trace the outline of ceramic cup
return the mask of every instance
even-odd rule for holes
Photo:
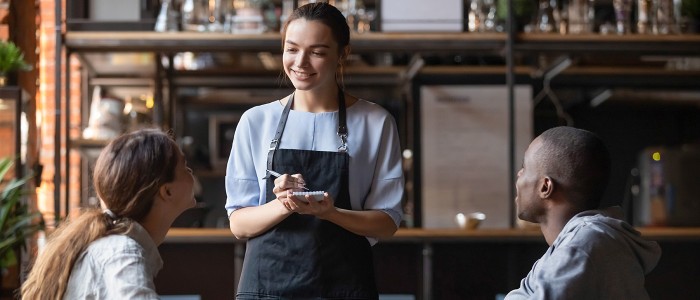
[[[485,214],[480,212],[476,212],[468,214],[459,213],[455,216],[455,220],[460,229],[472,230],[478,228],[481,222],[485,220],[486,218]]]

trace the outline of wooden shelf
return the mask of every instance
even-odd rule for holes
[[[680,77],[693,76],[695,77],[700,76],[700,70],[674,70],[656,67],[639,67],[635,66],[617,67],[597,66],[591,67],[584,66],[578,67],[579,66],[569,68],[563,71],[561,75],[574,75],[597,76],[607,76],[605,75],[614,76],[675,76]]]
[[[697,55],[700,51],[700,35],[641,35],[635,34],[627,35],[573,34],[568,35],[552,34],[530,34],[522,33],[517,35],[514,47],[516,51],[551,52],[565,52],[569,53],[592,52],[608,52],[645,54],[690,55]]]
[[[539,229],[482,229],[472,230],[450,229],[432,229],[400,228],[394,237],[380,240],[385,243],[404,242],[466,242],[489,241],[507,241],[544,242],[544,238]],[[241,243],[246,242],[235,239],[228,228],[172,228],[168,233],[165,240],[166,243]],[[682,241],[693,240],[700,241],[700,227],[661,227],[657,228],[637,228],[646,239],[661,241]]]
[[[565,86],[588,87],[626,87],[650,89],[650,88],[661,89],[684,89],[697,90],[700,77],[700,70],[677,70],[667,69],[663,66],[654,67],[638,66],[575,66],[565,70],[553,80],[553,83],[560,87]]]
[[[281,48],[280,33],[248,34],[204,33],[188,32],[168,32],[164,33],[147,31],[123,32],[80,32],[72,31],[65,34],[65,44],[70,51],[91,52],[127,52],[132,51],[155,52],[206,51],[258,51],[280,52]],[[596,51],[669,54],[697,54],[700,49],[700,35],[611,35],[589,34],[571,35],[521,33],[516,36],[515,51],[578,52]],[[408,52],[434,51],[438,52],[453,51],[485,51],[499,52],[504,48],[507,37],[505,33],[393,33],[371,32],[373,33],[355,34],[351,37],[353,53],[359,53],[389,51]]]
[[[102,148],[106,146],[109,142],[109,140],[86,139],[79,138],[81,139],[72,139],[70,143],[71,147],[84,149],[87,148]]]
[[[223,51],[262,51],[281,52],[281,37],[279,33],[250,34],[236,34],[181,32],[78,32],[72,31],[65,34],[65,45],[70,51],[89,52],[157,52],[208,51],[212,52]],[[352,53],[359,53],[389,51],[403,51],[407,52],[424,51],[465,51],[469,50],[478,51],[488,50],[499,51],[505,46],[506,35],[502,33],[475,34],[471,33],[367,33],[352,35],[351,39]]]

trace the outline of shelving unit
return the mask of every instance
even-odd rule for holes
[[[65,47],[69,54],[77,55],[94,74],[88,78],[92,83],[112,86],[125,85],[137,85],[154,90],[159,106],[157,110],[164,126],[169,127],[174,125],[178,102],[174,98],[177,87],[251,87],[268,85],[279,77],[279,71],[273,70],[224,69],[201,71],[180,71],[161,64],[165,60],[171,60],[174,54],[185,51],[200,52],[269,52],[275,54],[280,52],[280,34],[238,35],[215,33],[170,32],[166,33],[148,32],[78,32],[70,31],[65,34]],[[593,54],[602,57],[618,55],[633,57],[648,55],[666,56],[695,55],[700,51],[700,35],[627,35],[623,36],[590,34],[583,35],[527,34],[522,33],[514,36],[513,55],[517,58],[532,57],[562,53],[573,56]],[[475,55],[506,55],[507,33],[381,33],[373,32],[352,35],[352,52],[359,54],[392,53],[430,54],[439,53],[465,53]],[[645,66],[626,65],[613,67],[597,65],[570,67],[557,77],[555,83],[565,85],[607,86],[611,85],[628,86],[693,88],[700,79],[700,72],[668,70],[658,63]],[[347,82],[355,84],[400,86],[406,83],[410,66],[350,66],[347,71]],[[507,75],[508,71],[505,66],[424,66],[413,75],[430,80],[463,80],[470,77]],[[104,55],[109,53],[147,53],[153,55],[152,64],[138,67],[135,73],[127,74],[123,68],[103,77],[97,69],[104,68]],[[545,66],[529,63],[517,65],[514,71],[516,76],[537,81]],[[70,141],[76,147],[94,146],[85,141]]]
[[[165,127],[174,127],[179,109],[178,105],[202,104],[197,98],[189,101],[187,97],[175,101],[176,88],[196,87],[233,88],[269,87],[279,76],[279,70],[272,71],[229,68],[199,71],[174,70],[170,67],[162,67],[162,61],[168,59],[172,62],[172,57],[175,53],[187,51],[200,52],[262,52],[279,53],[281,36],[276,33],[256,35],[236,35],[216,33],[196,33],[184,32],[166,33],[144,32],[70,32],[65,33],[65,45],[69,55],[77,55],[92,75],[88,77],[88,86],[99,84],[110,86],[143,86],[154,90]],[[463,51],[498,54],[505,45],[505,34],[466,34],[460,33],[428,34],[369,33],[353,35],[353,54],[370,54],[378,52],[419,52],[437,53]],[[400,86],[406,83],[407,66],[351,66],[346,69],[346,84],[369,86]],[[152,64],[135,68],[134,78],[127,72],[129,67],[108,68],[110,53],[123,53],[140,55],[153,54]],[[460,74],[504,74],[504,67],[469,67],[463,66],[457,69]],[[436,74],[450,71],[440,67],[425,67],[420,71],[426,74]],[[100,146],[83,140],[71,141],[73,148]],[[85,108],[89,101],[83,101]],[[207,174],[219,174],[216,172],[207,172]]]

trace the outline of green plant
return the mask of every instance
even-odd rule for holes
[[[0,186],[3,190],[0,194],[0,271],[17,264],[17,256],[15,251],[26,246],[26,239],[38,231],[43,230],[44,226],[43,218],[39,212],[33,212],[28,205],[21,200],[27,195],[26,184],[33,176],[28,176],[21,179],[13,179],[8,182],[4,181],[5,176],[12,166],[14,161],[10,158],[0,158]]]
[[[24,56],[20,49],[12,42],[0,42],[0,77],[8,74],[6,73],[18,70],[31,70],[31,66],[24,61]]]

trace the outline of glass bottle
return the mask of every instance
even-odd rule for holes
[[[619,34],[627,34],[631,33],[630,26],[631,0],[613,0],[613,7],[615,12],[616,26],[616,32]]]
[[[680,33],[678,21],[675,11],[674,0],[652,0],[652,12],[655,12],[656,18],[651,21],[655,21],[652,25],[652,29],[653,33],[658,34],[676,34]]]
[[[171,0],[162,0],[161,5],[160,11],[156,21],[154,30],[158,32],[174,31],[178,31],[178,21],[177,17],[178,13],[174,9]]]
[[[642,34],[652,34],[652,19],[655,18],[655,14],[651,12],[652,6],[652,0],[637,0],[637,26],[636,24],[637,33]]]
[[[232,18],[232,23],[231,28],[233,33],[250,34],[255,34],[264,32],[266,29],[263,16],[262,5],[262,1],[258,0],[234,0],[233,3],[235,14]]]
[[[558,26],[555,19],[555,13],[556,5],[552,5],[552,2],[556,3],[555,0],[539,0],[538,11],[535,26],[535,32],[546,33],[552,33],[558,31]]]
[[[593,31],[595,15],[594,6],[594,0],[570,0],[568,7],[568,32],[573,34],[588,33],[592,33]]]
[[[469,32],[477,32],[481,26],[482,20],[481,18],[482,16],[481,10],[482,2],[481,0],[469,0],[469,7],[467,21],[467,28]]]
[[[196,31],[201,32],[208,30],[206,25],[208,21],[206,5],[206,0],[184,0],[181,6],[181,14],[182,24],[183,30],[188,31]]]

